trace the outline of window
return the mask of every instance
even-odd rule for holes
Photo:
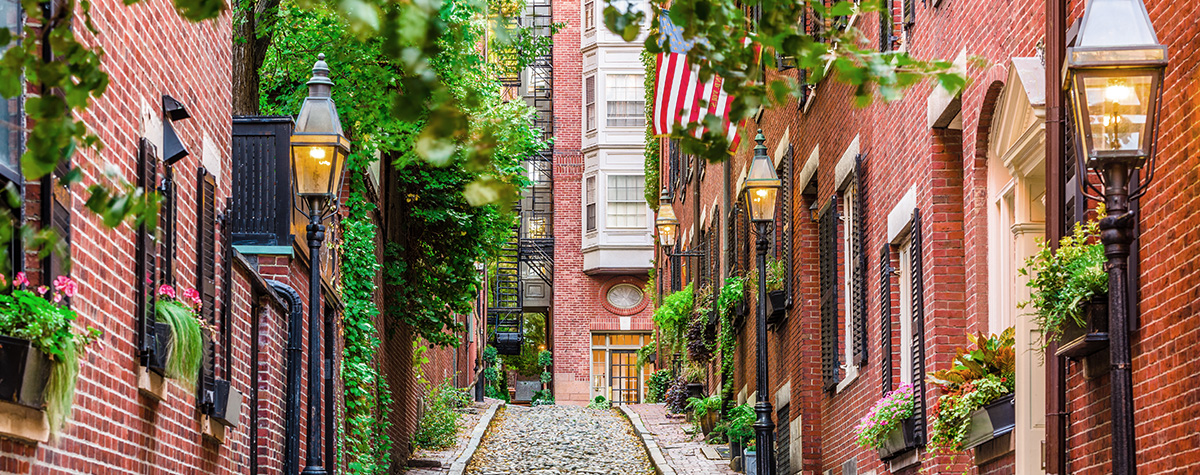
[[[606,226],[612,228],[646,228],[647,209],[644,196],[644,177],[640,175],[613,175],[608,177]]]
[[[595,76],[590,76],[585,78],[585,110],[586,130],[591,131],[596,129],[595,87]]]
[[[839,349],[838,326],[839,317],[837,280],[838,270],[838,242],[837,233],[838,211],[839,211],[836,194],[823,209],[818,226],[820,301],[821,355],[823,383],[824,389],[831,391],[837,388],[839,380]]]
[[[911,239],[907,239],[900,245],[899,279],[900,337],[899,343],[900,367],[900,382],[905,383],[913,383],[913,371],[912,348],[913,338],[912,311],[913,307],[912,302],[913,297],[912,286],[912,264],[911,260],[912,244]]]
[[[611,288],[607,293],[606,298],[608,303],[614,307],[623,310],[627,310],[635,308],[641,304],[644,295],[642,289],[632,284],[619,284]]]
[[[606,102],[607,125],[611,127],[643,127],[645,123],[645,113],[644,76],[640,74],[623,74],[619,75],[607,75]]]
[[[892,0],[884,0],[882,7],[879,13],[880,30],[879,37],[879,50],[882,52],[890,52],[893,48],[894,17],[893,15]]]
[[[595,27],[595,6],[593,1],[588,1],[584,3],[584,31],[592,31]]]
[[[20,97],[5,99],[0,96],[0,173],[3,177],[18,183],[22,182],[18,169],[22,131],[21,122]],[[0,28],[7,28],[15,34],[19,31],[21,18],[20,3],[15,0],[0,0]],[[0,54],[8,48],[4,45],[0,45]]]
[[[585,201],[586,205],[585,214],[586,226],[586,230],[590,232],[596,230],[596,177],[593,176],[586,179]]]

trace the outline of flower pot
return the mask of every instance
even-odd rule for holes
[[[704,385],[699,383],[690,383],[687,385],[688,395],[689,397],[704,398]]]
[[[0,336],[0,400],[42,410],[45,400],[45,389],[48,382],[53,363],[47,354],[31,346],[31,341],[4,336]]]
[[[710,411],[699,419],[700,426],[703,434],[710,434],[716,426],[717,420],[717,413],[714,411]]]
[[[981,409],[972,412],[970,420],[971,425],[966,439],[964,443],[964,449],[971,449],[1002,435],[1012,432],[1015,426],[1015,407],[1013,394],[1009,394],[999,398]]]
[[[766,322],[769,325],[775,325],[782,321],[786,315],[787,305],[787,297],[785,291],[781,290],[767,292],[766,306],[766,311],[767,315]]]
[[[745,451],[743,457],[744,473],[748,475],[757,475],[756,452],[754,451]]]
[[[165,375],[168,357],[173,337],[173,330],[169,324],[161,322],[154,322],[151,328],[150,340],[149,345],[150,349],[147,367],[150,370],[160,375]]]
[[[887,434],[887,436],[878,450],[881,460],[889,460],[905,452],[915,448],[917,446],[915,434],[915,423],[914,419],[910,417],[902,421],[900,425]]]
[[[1069,319],[1065,322],[1056,355],[1074,358],[1081,358],[1095,353],[1108,346],[1108,305],[1107,294],[1093,296],[1089,301],[1083,303],[1083,316],[1085,325],[1081,326],[1073,319]]]

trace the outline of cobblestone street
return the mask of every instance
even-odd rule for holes
[[[570,406],[551,406],[531,407],[509,406],[498,412],[466,472],[471,475],[540,475],[563,474],[598,475],[653,475],[654,470],[639,439],[633,431],[630,423],[617,410],[601,410]]]

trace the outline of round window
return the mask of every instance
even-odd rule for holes
[[[609,304],[616,308],[623,310],[628,310],[637,307],[642,301],[644,296],[642,290],[637,286],[630,284],[619,284],[610,288],[607,294],[607,300]]]

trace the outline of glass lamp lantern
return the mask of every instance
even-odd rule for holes
[[[766,223],[773,222],[775,218],[776,196],[781,185],[781,181],[776,173],[774,165],[767,155],[764,143],[765,139],[760,129],[755,139],[757,144],[754,149],[754,154],[745,184],[744,194],[751,221],[758,223]]]
[[[660,206],[656,223],[656,227],[658,231],[659,239],[661,245],[669,247],[675,245],[676,241],[679,222],[673,210],[673,206],[669,203],[664,202]]]
[[[350,144],[343,131],[334,102],[331,97],[332,82],[329,78],[329,69],[324,59],[324,55],[320,54],[313,68],[313,76],[308,82],[309,94],[302,105],[290,143],[293,175],[293,185],[296,195],[309,201],[311,206],[318,207],[321,203],[331,200],[341,189],[344,167]]]
[[[1142,0],[1088,0],[1077,42],[1067,53],[1067,88],[1074,108],[1076,132],[1089,168],[1100,169],[1109,163],[1122,162],[1132,169],[1142,168],[1147,160],[1153,156],[1164,72],[1167,64],[1167,49],[1159,41]]]

